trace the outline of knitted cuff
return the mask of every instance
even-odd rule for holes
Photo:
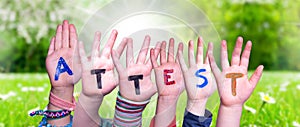
[[[141,102],[137,102],[129,100],[126,99],[121,96],[120,93],[118,93],[115,110],[115,113],[113,122],[114,126],[131,126],[133,127],[142,126],[142,113],[144,109],[149,102],[150,100],[145,101]]]

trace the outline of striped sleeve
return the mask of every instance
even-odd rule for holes
[[[126,99],[121,96],[119,92],[117,98],[116,102],[115,113],[113,121],[113,126],[118,127],[129,127],[127,126],[136,127],[141,127],[142,125],[142,113],[144,109],[149,102],[149,100],[141,102],[136,102],[129,100]]]

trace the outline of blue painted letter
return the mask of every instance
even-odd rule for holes
[[[201,84],[197,84],[197,87],[201,88],[205,87],[208,83],[208,82],[207,78],[202,75],[200,75],[201,72],[205,72],[207,70],[205,69],[198,69],[200,70],[196,71],[195,76],[201,78],[205,79],[204,80],[204,82],[200,85]]]
[[[66,72],[70,75],[73,75],[73,73],[69,67],[66,63],[64,59],[61,57],[60,58],[58,62],[58,64],[56,70],[55,76],[55,80],[56,82],[59,78],[59,75],[62,73]]]

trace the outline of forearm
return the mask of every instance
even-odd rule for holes
[[[171,96],[173,97],[167,96],[159,96],[158,99],[157,103],[156,114],[154,118],[154,125],[155,127],[168,126],[172,124],[173,124],[174,119],[176,119],[176,108],[178,97]]]
[[[68,102],[72,103],[73,95],[73,93],[74,87],[69,87],[53,88],[52,86],[50,93],[54,94],[57,97],[67,102]],[[49,124],[58,126],[67,125],[69,122],[70,124],[70,115],[67,116],[63,118],[58,119],[48,120],[47,121]],[[63,110],[63,108],[59,107],[58,107],[54,105],[50,102],[49,102],[48,106],[48,110]]]
[[[239,127],[240,125],[240,120],[242,112],[242,105],[236,106],[234,106],[228,107],[221,104],[219,109],[217,121],[217,127],[229,127],[227,126],[235,127]]]
[[[95,126],[99,126],[100,124],[100,117],[98,113],[98,111],[103,99],[103,97],[102,95],[90,97],[91,96],[87,96],[82,93],[81,93],[78,100],[77,105],[75,109],[76,112],[74,114],[74,124],[72,124],[76,127],[86,126],[88,125]]]

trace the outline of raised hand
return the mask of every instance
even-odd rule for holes
[[[57,97],[67,102],[72,102],[73,96],[74,85],[78,82],[81,76],[81,65],[79,60],[79,56],[77,44],[77,35],[75,26],[73,24],[69,24],[67,20],[65,20],[62,25],[58,25],[55,37],[52,37],[47,56],[46,61],[46,67],[51,84],[51,93]],[[62,119],[52,120],[47,121],[53,125],[65,125],[70,122],[70,117],[68,116]],[[48,110],[61,110],[61,107],[54,106],[51,101],[48,105]]]
[[[80,55],[82,66],[83,71],[82,74],[82,93],[87,96],[94,96],[103,95],[103,96],[109,93],[117,86],[118,82],[118,80],[114,74],[114,66],[111,55],[111,52],[118,34],[116,30],[113,30],[108,41],[103,49],[101,55],[100,52],[100,42],[101,36],[100,32],[96,32],[95,34],[92,51],[91,56],[92,57],[87,57],[85,52],[84,49],[83,43],[81,42],[79,48]],[[118,53],[122,53],[126,45],[126,40],[123,40],[119,46],[118,49]],[[103,71],[101,72],[96,72],[98,71]],[[97,86],[100,85],[101,83],[101,86]]]
[[[122,52],[113,51],[113,60],[119,74],[119,84],[120,92],[121,96],[129,100],[136,101],[145,101],[150,99],[156,92],[156,86],[152,83],[151,78],[152,65],[150,60],[146,60],[146,57],[148,52],[150,41],[150,37],[146,36],[144,40],[143,46],[141,48],[136,62],[135,62],[133,54],[133,42],[131,38],[126,39],[123,41],[127,41],[126,63],[126,68],[123,67],[119,60],[119,54]],[[160,43],[159,43],[155,46],[158,48],[160,47]]]
[[[209,54],[209,59],[211,63],[211,67],[214,75],[217,81],[218,90],[220,97],[221,102],[217,122],[217,126],[239,126],[242,109],[242,107],[245,102],[250,96],[257,84],[261,77],[263,69],[263,65],[259,65],[248,81],[248,66],[251,49],[252,45],[251,41],[248,41],[243,52],[241,57],[240,57],[242,49],[243,41],[243,37],[238,37],[236,43],[235,48],[232,54],[231,65],[229,65],[228,59],[227,46],[226,41],[222,41],[221,48],[221,59],[222,73],[216,63],[214,59],[213,52],[213,46],[210,42],[208,50]]]
[[[156,114],[154,118],[151,123],[151,126],[176,126],[176,109],[177,101],[181,93],[183,92],[184,88],[184,83],[182,74],[180,66],[178,62],[178,59],[175,60],[174,55],[174,40],[172,37],[169,41],[169,43],[168,58],[166,60],[166,42],[162,42],[162,44],[160,50],[160,59],[161,65],[158,65],[157,60],[159,52],[159,48],[153,49],[151,49],[151,58],[152,66],[154,67],[156,83],[158,91],[158,99],[157,103]],[[178,51],[183,50],[183,45],[181,42],[178,47]],[[177,51],[177,55],[176,59],[178,57],[178,53]]]
[[[214,79],[212,78],[211,69],[209,63],[208,57],[208,53],[206,53],[206,57],[203,63],[203,42],[202,38],[198,38],[197,49],[196,60],[195,62],[194,50],[193,41],[189,41],[188,53],[189,65],[189,69],[186,65],[184,61],[182,50],[183,49],[179,50],[179,55],[178,55],[181,68],[182,69],[185,83],[185,87],[187,92],[188,98],[187,108],[186,109],[194,114],[201,116],[203,116],[205,112],[205,107],[207,99],[211,96],[214,91],[215,91],[216,87]]]
[[[166,41],[162,42],[160,50],[160,61],[161,65],[158,65],[157,61],[158,55],[158,53],[155,53],[160,49],[151,49],[151,58],[152,64],[154,68],[156,79],[155,77],[159,96],[173,96],[177,97],[178,96],[183,92],[184,88],[184,83],[182,74],[180,66],[177,59],[175,63],[174,54],[174,40],[172,37],[169,41],[169,43],[168,57],[166,60]],[[183,50],[183,45],[181,42],[178,47],[178,51]]]
[[[81,67],[79,59],[78,51],[76,50],[77,46],[77,35],[75,26],[73,24],[69,24],[67,20],[64,20],[62,25],[58,25],[56,32],[56,36],[51,39],[51,43],[49,48],[48,53],[46,60],[46,67],[52,86],[55,90],[60,90],[65,91],[63,90],[67,87],[71,87],[78,82],[81,76],[80,74],[81,72]],[[69,69],[69,70],[64,72],[65,69]]]
[[[243,38],[239,37],[237,40],[236,45],[234,51],[232,55],[231,66],[229,65],[227,51],[227,46],[226,41],[222,41],[221,52],[221,57],[222,73],[219,68],[218,68],[213,56],[213,46],[211,42],[209,45],[209,56],[211,63],[212,70],[214,74],[217,81],[218,89],[220,95],[221,101],[222,104],[228,106],[236,105],[240,105],[244,103],[250,96],[254,89],[262,74],[263,66],[261,65],[259,66],[249,80],[248,79],[248,66],[251,49],[252,45],[251,41],[248,41],[243,52],[242,57],[240,57],[242,49],[243,42]],[[234,82],[236,82],[235,85],[236,88],[234,88]],[[234,74],[237,78],[233,78]],[[240,73],[241,77],[238,76]]]
[[[91,57],[87,57],[85,52],[84,47],[82,42],[80,42],[79,49],[83,72],[82,73],[82,91],[79,97],[79,100],[76,107],[76,111],[74,114],[74,126],[78,127],[85,126],[89,123],[89,126],[97,126],[101,125],[101,119],[98,112],[100,106],[105,95],[109,94],[117,85],[118,81],[114,73],[114,65],[112,61],[111,52],[118,34],[116,30],[113,30],[108,40],[100,55],[100,40],[101,36],[100,32],[96,32],[94,39]],[[126,41],[123,40],[118,48],[118,52],[122,53],[126,45]]]

